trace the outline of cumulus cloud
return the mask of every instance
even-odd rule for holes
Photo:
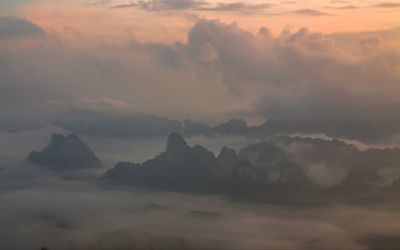
[[[264,28],[258,36],[244,30],[235,24],[227,24],[216,21],[201,20],[188,32],[188,43],[180,47],[185,51],[178,52],[185,57],[180,60],[195,66],[199,69],[217,77],[221,77],[234,93],[240,95],[255,90],[263,94],[254,103],[254,112],[268,118],[286,121],[286,126],[293,122],[293,129],[304,129],[308,126],[310,130],[321,129],[325,132],[337,135],[352,136],[358,139],[370,139],[387,135],[395,131],[399,120],[395,112],[399,107],[397,99],[399,72],[400,55],[398,50],[386,44],[383,38],[397,33],[396,29],[379,33],[359,33],[336,35],[326,35],[303,29],[294,32],[287,30],[275,38]]]
[[[163,43],[133,41],[129,46],[94,46],[89,50],[84,51],[63,43],[45,42],[39,47],[22,52],[14,51],[14,60],[5,60],[10,54],[9,50],[0,50],[6,57],[0,61],[1,67],[0,75],[2,80],[0,87],[2,95],[0,113],[7,128],[13,127],[16,121],[22,121],[26,123],[50,121],[62,114],[68,117],[73,109],[86,114],[93,113],[128,113],[133,110],[165,116],[171,115],[180,119],[204,117],[222,120],[236,112],[241,115],[262,117],[269,120],[277,128],[282,128],[281,132],[320,133],[357,139],[362,141],[383,140],[398,132],[399,117],[396,113],[400,105],[398,101],[400,55],[398,49],[391,45],[399,36],[399,29],[372,32],[332,34],[328,35],[311,31],[305,28],[294,31],[287,29],[275,36],[264,26],[257,35],[247,31],[234,24],[229,24],[214,20],[198,20],[188,32],[187,42]]]

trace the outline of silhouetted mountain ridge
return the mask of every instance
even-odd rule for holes
[[[329,140],[284,136],[280,136],[248,146],[238,152],[224,146],[217,157],[201,145],[189,146],[179,133],[172,133],[167,140],[166,151],[152,159],[139,164],[129,163],[119,163],[102,177],[116,184],[131,185],[164,190],[193,193],[222,194],[237,196],[279,200],[280,199],[302,199],[306,197],[311,197],[322,190],[325,192],[345,197],[354,190],[361,190],[360,194],[371,189],[381,190],[381,185],[379,172],[381,168],[400,165],[399,149],[374,149],[362,151],[353,146],[335,139]],[[341,181],[331,188],[318,186],[313,179],[309,167],[318,164],[326,166],[327,170],[334,170],[340,168],[348,172]],[[370,157],[376,159],[371,162]]]
[[[85,143],[81,141],[79,137],[73,134],[65,136],[60,134],[53,134],[49,145],[40,151],[34,151],[29,154],[27,158],[28,161],[35,165],[45,166],[46,167],[53,170],[82,169],[85,168],[96,168],[101,166],[101,162],[95,154]]]
[[[211,152],[202,146],[198,145],[191,147],[185,141],[182,136],[177,133],[172,133],[167,140],[167,144],[166,151],[154,158],[141,164],[125,163],[119,163],[112,169],[107,172],[103,177],[115,183],[143,186],[153,188],[164,189],[183,192],[193,192],[217,194],[220,193],[230,193],[234,190],[244,189],[249,191],[253,188],[261,186],[265,188],[280,185],[293,185],[295,180],[301,178],[308,183],[304,186],[312,186],[311,182],[304,178],[305,174],[300,166],[297,172],[290,170],[295,164],[290,165],[289,163],[281,169],[275,170],[280,177],[279,182],[268,177],[268,172],[262,169],[254,167],[253,164],[245,159],[241,159],[235,150],[225,147],[222,148],[220,153],[217,157]],[[298,175],[302,177],[295,177],[292,175]],[[301,189],[303,187],[299,186],[295,188]],[[257,182],[257,185],[252,185]]]

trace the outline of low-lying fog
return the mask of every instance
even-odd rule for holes
[[[23,187],[5,189],[1,193],[0,216],[1,249],[38,249],[42,246],[46,246],[50,249],[197,249],[330,249],[378,249],[390,240],[391,249],[397,249],[400,245],[399,204],[382,204],[376,207],[360,207],[337,204],[327,207],[287,207],[276,205],[262,205],[240,204],[227,201],[219,197],[207,196],[197,196],[129,189],[125,190],[115,190],[89,183],[73,180],[61,180],[55,177],[39,177]],[[18,182],[16,179],[8,182]]]
[[[62,132],[60,129],[54,127],[41,130],[18,133],[0,133],[0,201],[0,249],[39,249],[43,247],[50,249],[189,249],[390,249],[400,249],[400,202],[395,201],[378,204],[364,205],[333,204],[324,206],[288,206],[269,204],[251,204],[234,202],[218,196],[199,196],[121,187],[117,188],[109,186],[95,179],[119,160],[139,162],[152,157],[162,151],[165,146],[165,138],[143,140],[133,139],[103,139],[83,137],[84,141],[89,145],[103,161],[105,168],[94,172],[87,171],[58,174],[29,165],[22,160],[30,151],[39,149],[48,144],[50,136],[53,132]],[[231,137],[217,138],[196,137],[188,139],[189,144],[201,144],[216,152],[224,145],[238,149],[255,141],[242,137]]]

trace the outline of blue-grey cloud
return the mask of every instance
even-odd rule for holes
[[[0,39],[24,38],[33,37],[42,37],[45,35],[45,31],[41,28],[35,24],[27,20],[22,19],[14,17],[0,17]]]
[[[262,3],[258,4],[242,2],[234,2],[230,3],[219,3],[215,6],[211,6],[203,8],[200,10],[211,11],[221,11],[244,12],[249,12],[271,8],[274,4],[266,3]]]
[[[20,5],[34,2],[35,1],[37,0],[3,0],[1,1],[0,2],[0,6],[9,6]]]
[[[143,1],[139,1],[128,4],[122,4],[113,6],[112,8],[135,8],[142,9],[148,11],[152,11],[173,10],[183,10],[200,8],[201,7],[207,5],[207,3],[201,0],[152,0],[148,1],[144,0]]]
[[[203,11],[216,11],[223,12],[227,11],[234,12],[254,12],[254,11],[267,9],[273,6],[273,4],[267,3],[248,3],[240,1],[228,3],[219,3],[214,5],[207,1],[199,0],[154,0],[148,1],[144,0],[125,4],[121,4],[110,7],[115,9],[124,8],[136,8],[148,11],[182,10]]]

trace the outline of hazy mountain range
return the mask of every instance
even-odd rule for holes
[[[158,190],[200,194],[215,194],[256,201],[324,201],[337,198],[342,199],[372,199],[380,197],[384,194],[394,193],[399,182],[399,176],[385,176],[385,173],[398,169],[400,163],[400,149],[385,149],[371,148],[362,152],[354,146],[335,139],[329,140],[284,136],[275,137],[246,147],[237,152],[233,149],[224,146],[217,156],[201,145],[189,146],[185,140],[180,134],[175,132],[169,135],[165,151],[151,159],[141,163],[120,162],[101,177],[113,185],[123,185],[143,187]],[[26,159],[34,164],[58,171],[74,169],[97,168],[101,166],[100,161],[90,148],[86,145],[75,135],[66,136],[54,134],[49,145],[39,152],[32,152]]]
[[[89,135],[101,137],[150,137],[167,136],[172,132],[178,132],[186,136],[201,135],[211,136],[212,135],[238,135],[259,137],[272,135],[302,133],[306,134],[311,133],[321,133],[333,137],[337,137],[349,139],[354,139],[365,142],[377,142],[385,138],[385,131],[390,132],[392,128],[382,128],[382,124],[376,124],[372,123],[368,126],[350,121],[343,121],[341,126],[337,126],[337,122],[333,122],[328,120],[320,120],[316,121],[308,120],[301,121],[297,120],[277,119],[268,119],[263,123],[257,126],[249,126],[245,120],[235,118],[223,123],[211,126],[204,123],[194,121],[187,119],[183,121],[141,113],[138,113],[133,115],[108,118],[65,120],[61,119],[54,122],[54,125],[59,126],[80,135]]]

